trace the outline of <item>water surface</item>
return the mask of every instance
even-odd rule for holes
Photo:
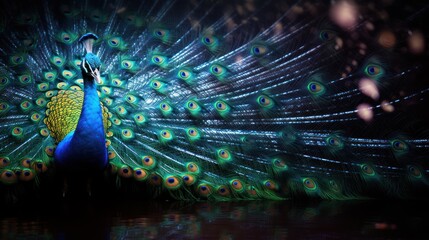
[[[12,206],[4,209],[0,223],[0,239],[7,239],[425,239],[425,233],[429,228],[428,215],[429,211],[425,201],[399,201],[395,202],[375,201],[329,201],[300,203],[288,201],[206,202],[190,203],[185,202],[117,200],[113,201],[76,201],[51,204],[38,203]]]

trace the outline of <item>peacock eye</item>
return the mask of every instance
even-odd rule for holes
[[[113,124],[117,125],[121,125],[122,121],[120,119],[116,118],[112,118],[112,120]]]
[[[162,110],[166,111],[170,110],[170,105],[166,103],[162,103],[161,106]]]
[[[195,183],[196,179],[193,175],[189,174],[184,174],[182,178],[184,182],[187,186],[189,186]]]
[[[116,107],[116,113],[117,113],[121,116],[125,116],[128,112],[126,108],[122,105],[120,105]]]
[[[265,180],[263,183],[263,185],[266,189],[273,190],[277,189],[277,186],[275,182],[271,180]]]
[[[0,115],[4,113],[9,111],[10,109],[10,107],[8,103],[0,102]]]
[[[49,136],[49,130],[46,128],[42,128],[39,132],[41,136],[45,137]]]
[[[201,137],[200,133],[199,132],[196,128],[192,127],[187,129],[186,128],[186,132],[188,140],[192,142],[199,140]]]
[[[10,163],[10,159],[7,157],[0,157],[0,167],[4,167],[9,165]]]
[[[69,34],[65,33],[63,33],[62,37],[64,41],[68,41],[67,42],[71,39]]]
[[[240,192],[244,190],[244,187],[241,181],[237,179],[233,179],[235,180],[231,180],[230,182],[232,189],[238,192]]]
[[[217,76],[221,76],[226,70],[226,68],[218,64],[214,64],[210,67],[210,71],[213,75]]]
[[[362,164],[364,165],[361,165],[361,169],[364,174],[370,176],[374,176],[375,174],[375,173],[374,169],[370,166],[366,164]]]
[[[24,63],[25,59],[26,59],[26,55],[22,54],[18,54],[11,56],[10,59],[11,64],[15,66]]]
[[[9,104],[2,102],[0,102],[0,111],[5,111],[9,109]]]
[[[402,151],[407,150],[408,146],[407,145],[404,141],[400,140],[393,140],[391,143],[391,145],[393,149],[393,150],[398,151]]]
[[[116,157],[116,153],[112,151],[108,151],[108,159],[111,160],[115,158]]]
[[[36,100],[36,104],[41,107],[44,107],[46,105],[47,101],[43,98],[39,98]]]
[[[142,159],[142,163],[146,168],[151,169],[155,166],[156,162],[154,158],[151,156],[143,156]]]
[[[165,56],[157,55],[153,55],[151,59],[152,63],[156,64],[154,65],[159,65],[159,66],[163,65],[166,61],[166,57]]]
[[[5,86],[9,81],[9,79],[5,77],[1,76],[0,77],[0,86]]]
[[[112,38],[109,42],[111,46],[117,46],[119,44],[119,40],[116,38]]]
[[[142,181],[146,179],[147,179],[148,175],[148,172],[145,170],[141,168],[134,168],[134,179],[139,180],[137,181]]]
[[[30,75],[24,74],[25,75],[21,75],[18,77],[20,82],[21,83],[26,85],[32,82],[32,79]]]
[[[123,177],[124,178],[128,178],[132,177],[133,173],[130,167],[126,165],[122,165],[119,170],[118,172],[119,176]]]
[[[164,30],[160,29],[155,29],[154,32],[157,37],[163,37],[164,36],[166,32]]]
[[[62,76],[68,80],[73,78],[75,75],[75,73],[71,71],[67,70],[63,70],[62,75]]]
[[[14,136],[18,136],[22,135],[23,131],[23,128],[19,127],[15,127],[12,129],[12,133]]]
[[[37,113],[33,113],[30,118],[33,122],[37,122],[41,119],[41,115]]]
[[[217,42],[218,41],[216,37],[212,36],[210,36],[206,35],[208,36],[203,36],[202,39],[203,44],[210,47],[211,46],[215,45]]]
[[[376,64],[368,64],[365,69],[365,74],[370,77],[380,77],[383,73],[384,71],[382,67]]]
[[[258,57],[261,56],[265,55],[267,53],[268,49],[267,47],[261,44],[256,44],[251,47],[251,55]]]
[[[160,134],[160,138],[159,139],[161,143],[166,143],[172,140],[173,140],[174,136],[173,137],[173,132],[169,131],[171,130],[161,130],[159,134]]]
[[[310,178],[305,178],[304,180],[303,178],[303,183],[305,188],[309,190],[315,190],[316,188],[316,184],[314,180]]]
[[[219,100],[215,102],[214,105],[215,108],[219,114],[220,115],[223,117],[224,117],[228,116],[231,110],[231,107],[225,102],[221,100]]]
[[[186,169],[190,172],[195,174],[199,173],[200,169],[199,171],[199,166],[194,162],[190,162],[186,164]]]
[[[218,151],[217,149],[218,160],[220,163],[224,163],[229,162],[232,160],[232,156],[229,151],[230,150],[224,149],[219,149]]]
[[[260,95],[257,99],[257,101],[259,105],[260,106],[266,109],[272,108],[274,105],[274,101],[269,97],[265,95]]]
[[[134,104],[138,102],[138,98],[135,96],[131,94],[127,94],[125,98],[126,101],[131,104]]]
[[[44,74],[44,78],[49,81],[51,81],[55,79],[56,77],[56,73],[52,72],[47,72],[45,73]]]
[[[46,163],[41,160],[36,160],[34,163],[34,170],[39,173],[44,172],[46,172],[48,169]]]
[[[145,116],[141,113],[138,113],[133,116],[135,122],[140,125],[144,124],[146,121],[146,120]]]
[[[227,187],[223,185],[222,185],[218,187],[217,191],[219,195],[224,196],[229,196],[230,194],[230,193]],[[237,191],[236,188],[235,190]]]
[[[323,41],[327,41],[333,39],[336,35],[337,34],[333,31],[327,30],[322,30],[319,35],[319,38]]]
[[[344,145],[344,143],[342,139],[337,135],[334,134],[326,138],[325,141],[327,145],[328,146],[333,150],[338,150],[343,149]]]
[[[192,100],[189,100],[187,104],[187,108],[190,110],[195,110],[199,108],[199,107],[198,103]]]
[[[164,185],[169,189],[176,189],[180,187],[181,185],[181,181],[178,180],[180,179],[175,176],[169,176],[165,178]]]
[[[122,139],[124,140],[128,140],[134,138],[134,132],[130,129],[124,129],[121,131]]]
[[[149,182],[153,185],[158,186],[162,184],[162,177],[160,176],[156,173],[152,173],[150,176]]]
[[[169,30],[168,29],[160,28],[155,28],[154,30],[153,28],[152,35],[153,37],[160,40],[164,43],[169,43],[171,35]]]
[[[226,110],[227,106],[223,101],[217,101],[215,104],[217,110],[223,111],[221,110]]]
[[[284,160],[278,159],[273,159],[272,162],[274,169],[274,170],[279,171],[284,171],[288,169],[288,167]]]
[[[205,197],[210,195],[212,191],[211,188],[211,186],[205,183],[203,183],[199,185],[198,188],[200,195],[205,196]]]
[[[116,86],[121,86],[123,83],[124,82],[119,79],[115,78],[116,79],[112,79],[112,83]]]
[[[178,71],[178,77],[181,79],[186,81],[191,79],[192,77],[193,79],[193,74],[190,70],[186,69],[182,69]]]
[[[17,177],[15,173],[12,171],[8,169],[7,169],[3,171],[0,176],[0,181],[1,179],[2,183],[8,184],[12,184],[16,182],[17,181]]]
[[[414,166],[410,165],[409,167],[408,165],[408,170],[411,175],[417,178],[421,178],[422,177],[422,173],[421,173],[420,169]]]
[[[219,50],[220,42],[218,38],[215,36],[211,34],[213,33],[209,33],[203,35],[200,40],[203,45],[209,50],[212,52],[216,52]]]
[[[158,80],[153,80],[152,82],[152,86],[154,89],[158,89],[162,86],[161,82],[157,81]]]
[[[63,66],[65,62],[63,57],[57,56],[53,56],[51,59],[51,63],[55,65],[57,67],[61,67]]]
[[[113,92],[111,87],[103,86],[101,89],[102,93],[106,95],[111,95],[112,93]]]
[[[127,69],[129,70],[133,68],[135,64],[135,61],[129,60],[122,60],[121,65],[123,69]]]
[[[312,81],[308,83],[307,88],[310,93],[316,96],[322,95],[325,91],[325,88],[321,83]]]
[[[251,186],[247,186],[246,191],[249,195],[253,197],[257,196],[257,192],[255,187],[250,185]]]
[[[40,83],[39,85],[38,83],[37,89],[40,91],[44,91],[48,89],[49,85],[46,83]]]
[[[373,66],[368,66],[367,69],[367,73],[370,75],[374,75],[378,73],[379,71],[379,69],[377,67]]]

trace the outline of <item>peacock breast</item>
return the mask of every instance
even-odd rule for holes
[[[51,97],[47,105],[46,114],[44,121],[48,128],[50,132],[50,134],[56,141],[58,143],[63,140],[66,136],[68,134],[76,129],[81,113],[83,102],[84,96],[84,92],[79,88],[74,88],[76,89],[62,90],[58,91],[56,95]],[[103,119],[103,123],[105,131],[112,125],[109,119],[110,113],[107,107],[104,106],[102,102],[100,102],[102,110]]]

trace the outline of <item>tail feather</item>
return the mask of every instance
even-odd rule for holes
[[[269,2],[230,3],[224,1],[131,3],[56,3],[40,1],[26,6],[13,2],[12,13],[1,11],[11,19],[0,19],[2,58],[0,80],[0,166],[1,182],[6,185],[28,181],[43,185],[40,179],[55,175],[54,154],[56,144],[73,128],[73,124],[65,126],[58,123],[74,121],[80,114],[71,107],[76,98],[68,95],[82,95],[83,83],[80,66],[83,52],[76,39],[88,30],[103,36],[94,42],[94,50],[101,60],[101,81],[98,88],[106,132],[109,164],[105,174],[121,189],[142,192],[153,197],[170,196],[177,199],[211,199],[221,201],[236,199],[283,199],[293,197],[313,197],[327,199],[349,199],[373,197],[416,197],[428,194],[427,165],[424,160],[428,153],[427,118],[421,113],[427,103],[428,84],[419,80],[424,74],[426,56],[415,54],[412,46],[406,45],[405,29],[387,31],[382,27],[388,22],[365,5],[361,7],[362,17],[346,27],[325,13],[333,10],[335,4]]]

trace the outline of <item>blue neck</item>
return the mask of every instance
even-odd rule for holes
[[[94,80],[84,79],[84,99],[81,114],[73,137],[72,144],[80,144],[101,145],[105,149],[105,133],[103,123],[102,112],[96,87]]]
[[[55,160],[62,168],[74,171],[76,169],[85,171],[89,171],[97,169],[103,169],[107,164],[107,150],[105,144],[105,133],[103,123],[102,112],[94,78],[84,75],[84,99],[81,114],[75,131],[68,134],[58,145],[55,154]]]

